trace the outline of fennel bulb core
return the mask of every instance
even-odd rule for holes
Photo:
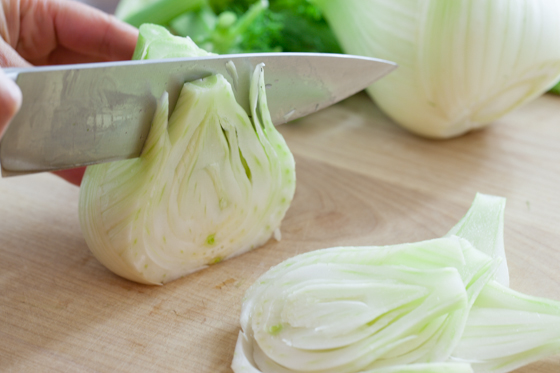
[[[461,0],[446,1],[436,0],[313,0],[318,4],[346,53],[369,56],[393,61],[400,65],[398,69],[368,88],[368,92],[382,110],[397,123],[417,134],[434,138],[450,138],[489,124],[521,105],[537,97],[554,85],[560,75],[560,25],[557,21],[560,11],[560,2],[553,0],[518,0],[496,1]]]
[[[499,197],[478,194],[465,217],[444,237],[421,242],[379,247],[339,247],[315,251],[296,256],[272,268],[258,279],[246,292],[240,318],[241,327],[232,364],[233,372],[270,373],[490,373],[508,372],[549,355],[560,352],[560,302],[528,296],[510,289],[503,245],[503,214],[506,200]]]
[[[249,116],[236,101],[231,86],[223,76],[216,75],[185,84],[172,115],[168,117],[168,97],[165,93],[159,101],[148,138],[139,158],[91,166],[86,171],[80,193],[80,222],[87,243],[94,255],[114,273],[131,280],[148,284],[162,284],[264,244],[277,232],[295,192],[295,166],[293,158],[283,139],[272,124],[266,103],[263,66],[258,65],[252,77],[250,99],[252,111]],[[169,52],[176,58],[178,51],[198,48],[189,40],[173,37],[159,27],[143,26],[140,30],[141,37],[135,55],[160,59]],[[163,43],[157,34],[164,31]],[[174,39],[178,39],[176,49],[172,48]]]

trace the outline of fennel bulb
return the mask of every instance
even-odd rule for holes
[[[272,124],[267,106],[262,66],[258,66],[252,78],[250,97],[252,112],[247,114],[236,101],[231,86],[223,76],[215,75],[184,85],[174,111],[168,120],[168,98],[166,94],[160,99],[146,143],[140,158],[91,166],[86,171],[80,191],[80,223],[88,246],[101,263],[120,276],[145,284],[161,284],[262,245],[278,230],[295,192],[295,166],[293,157],[283,139]],[[188,39],[171,36],[168,31],[158,26],[145,25],[140,28],[140,37],[135,54],[135,58],[161,58],[202,55],[206,54]]]
[[[322,10],[345,52],[390,60],[398,63],[399,69],[367,89],[368,92],[384,112],[396,122],[417,134],[435,138],[449,138],[486,125],[541,94],[553,86],[560,76],[560,23],[556,21],[560,15],[560,2],[555,0],[337,0],[313,0]]]
[[[560,302],[531,297],[515,292],[502,283],[509,281],[507,272],[500,271],[505,258],[503,251],[503,212],[506,204],[503,198],[478,194],[467,214],[445,237],[422,242],[379,247],[340,247],[315,251],[296,256],[272,268],[253,284],[245,294],[240,321],[242,330],[237,341],[232,367],[235,372],[270,373],[306,373],[473,372],[506,372],[543,357],[560,351]]]

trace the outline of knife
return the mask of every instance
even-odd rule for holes
[[[378,59],[346,55],[307,53],[268,53],[264,54],[244,54],[160,60],[147,60],[24,68],[7,68],[3,71],[18,84],[22,91],[23,99],[21,109],[11,122],[0,142],[0,162],[3,177],[72,168],[105,162],[139,157],[148,134],[157,103],[164,91],[168,91],[170,113],[176,103],[183,83],[220,73],[231,83],[238,103],[249,113],[249,96],[250,78],[255,67],[260,63],[265,63],[264,73],[268,105],[275,125],[299,118],[331,105],[360,91],[396,68],[395,63]]]

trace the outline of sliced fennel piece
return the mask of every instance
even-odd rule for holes
[[[547,299],[528,296],[510,289],[497,282],[493,281],[486,285],[471,309],[467,323],[460,342],[453,354],[453,360],[471,363],[476,372],[508,372],[552,354],[560,353],[560,302]]]
[[[447,235],[441,238],[422,242],[379,247],[338,247],[306,253],[289,259],[272,268],[258,279],[246,292],[240,318],[241,328],[232,363],[234,372],[267,373],[339,373],[456,372],[496,373],[507,372],[548,355],[560,352],[560,302],[527,296],[514,291],[501,282],[500,269],[505,260],[503,245],[503,217],[505,199],[478,193],[469,211]]]
[[[466,321],[466,312],[483,285],[491,279],[499,261],[477,250],[465,240],[457,237],[446,237],[417,243],[382,247],[341,247],[310,252],[285,261],[265,274],[247,291],[242,310],[241,320],[242,330],[232,366],[235,372],[254,369],[261,372],[358,372],[408,364],[446,361],[459,341],[460,333]],[[458,371],[464,371],[465,367],[457,367]]]
[[[420,135],[437,138],[448,138],[491,123],[512,110],[540,95],[554,85],[560,74],[560,24],[557,20],[560,9],[560,2],[553,0],[505,0],[495,1],[461,0],[446,1],[436,0],[312,0],[323,10],[325,17],[345,52],[390,60],[399,64],[398,69],[369,88],[368,92],[383,111],[399,124]]]
[[[217,75],[185,84],[169,121],[167,93],[160,99],[147,141],[139,158],[88,167],[80,190],[80,223],[87,243],[94,255],[114,273],[131,280],[148,284],[161,284],[262,245],[277,231],[293,197],[295,189],[295,164],[287,145],[272,124],[266,102],[263,67],[258,65],[251,79],[251,110],[250,117],[235,100],[231,86],[223,76]],[[135,56],[165,58],[172,54],[170,35],[162,28],[144,25],[140,30],[140,39]],[[183,56],[203,54],[193,43],[182,38],[175,38]],[[158,44],[158,34],[165,31],[162,45]]]
[[[500,258],[501,262],[496,274],[496,280],[504,286],[509,286],[509,276],[505,252],[503,235],[504,223],[505,198],[477,193],[471,207],[463,218],[448,232],[446,236],[458,236],[466,239],[479,250],[494,258]]]

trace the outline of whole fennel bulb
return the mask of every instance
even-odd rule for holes
[[[346,53],[375,57],[394,61],[399,65],[398,69],[380,81],[368,88],[368,92],[387,115],[404,127],[420,135],[436,138],[449,138],[486,125],[541,94],[554,85],[560,74],[560,2],[555,0],[314,0],[320,7]]]
[[[257,66],[251,80],[250,97],[252,112],[248,113],[236,102],[231,85],[222,75],[214,75],[184,85],[173,113],[168,119],[168,98],[166,94],[160,99],[146,143],[139,158],[91,166],[86,170],[80,193],[80,222],[86,242],[97,259],[116,274],[134,281],[149,284],[162,284],[262,245],[279,232],[279,227],[293,197],[295,189],[295,166],[293,157],[282,137],[272,123],[267,106],[262,66]],[[173,36],[160,26],[145,25],[140,28],[140,36],[135,55],[138,59],[188,57],[208,54],[188,39]]]

